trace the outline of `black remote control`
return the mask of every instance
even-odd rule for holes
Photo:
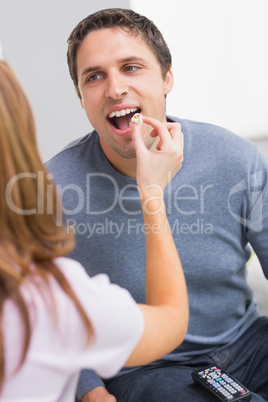
[[[216,366],[212,366],[202,370],[197,370],[191,373],[193,379],[195,383],[202,386],[215,395],[219,400],[231,402],[236,401],[251,401],[251,392],[244,386],[235,379],[232,376]]]

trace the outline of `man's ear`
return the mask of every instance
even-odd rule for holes
[[[82,98],[80,98],[80,102],[83,109],[84,109],[84,106]]]
[[[171,67],[171,65],[164,79],[164,94],[166,95],[172,90],[174,82],[173,73]]]

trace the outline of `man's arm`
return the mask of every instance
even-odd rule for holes
[[[81,402],[115,402],[117,401],[115,397],[108,392],[104,386],[99,386],[90,391],[81,398]]]
[[[79,401],[86,402],[96,402],[100,401],[105,402],[116,402],[116,398],[107,391],[102,380],[94,371],[85,369],[81,371],[78,383],[77,390],[77,397]]]
[[[243,223],[246,229],[246,233],[247,239],[253,248],[259,260],[266,278],[268,279],[268,251],[267,247],[268,241],[268,160],[260,152],[255,159],[257,161],[256,164],[250,173],[250,176],[247,184],[248,198],[253,206],[250,211],[250,215],[245,217]]]

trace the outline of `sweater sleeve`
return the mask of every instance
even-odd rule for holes
[[[104,386],[104,384],[101,378],[100,378],[94,371],[85,369],[81,371],[78,383],[77,388],[76,394],[78,399],[79,399],[88,392],[95,388],[100,386]]]
[[[250,208],[248,209],[248,213],[246,217],[242,222],[246,231],[247,238],[254,250],[261,264],[265,276],[268,280],[268,251],[267,247],[268,241],[268,160],[261,154],[259,154],[255,163],[254,168],[251,172],[246,188],[248,195]]]

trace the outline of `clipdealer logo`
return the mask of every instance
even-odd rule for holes
[[[197,219],[193,222],[185,222],[181,223],[179,218],[176,218],[174,222],[170,225],[166,220],[164,227],[157,223],[150,225],[140,221],[135,218],[129,218],[119,223],[106,218],[101,222],[96,222],[90,223],[80,222],[72,218],[66,220],[67,232],[72,231],[76,235],[85,236],[89,239],[93,236],[111,235],[115,240],[121,236],[132,235],[137,235],[150,233],[154,234],[167,233],[168,227],[173,235],[209,235],[213,234],[213,225],[204,221],[203,219]]]
[[[36,173],[26,172],[14,175],[7,184],[5,193],[6,201],[10,209],[20,215],[45,214],[53,214],[56,208],[57,222],[59,226],[63,224],[62,212],[78,233],[93,235],[94,232],[100,234],[112,233],[116,236],[123,235],[125,228],[112,221],[109,214],[116,206],[125,215],[129,216],[127,230],[132,232],[134,227],[138,231],[148,229],[142,227],[141,223],[131,217],[135,216],[139,217],[141,213],[138,200],[137,187],[133,184],[128,184],[120,189],[114,177],[100,173],[90,173],[86,175],[85,189],[74,183],[63,185],[55,185],[59,195],[55,201],[53,194],[54,185],[52,173],[47,173],[46,177],[50,182],[44,190],[45,174],[42,170]],[[177,218],[171,229],[174,233],[213,234],[213,224],[205,220],[205,213],[208,205],[206,201],[212,197],[213,184],[201,185],[197,187],[187,184],[172,189],[172,180],[166,191],[166,210],[168,214],[174,211],[178,213],[178,217],[188,216],[190,220],[186,222]],[[256,232],[261,232],[263,227],[263,195],[262,191],[263,181],[263,173],[262,169],[250,176],[249,182],[244,179],[232,187],[228,195],[228,203],[227,207],[231,216],[243,226]],[[23,179],[30,180],[37,180],[37,204],[34,208],[22,209],[17,206],[13,198],[13,192],[18,182]],[[95,202],[91,203],[95,188],[94,179],[99,180],[106,180],[105,186],[110,194],[104,208],[94,210],[99,204]],[[100,221],[93,226],[87,227],[73,218],[84,211],[85,215],[109,217],[104,224]],[[238,211],[237,207],[241,205],[241,193],[251,203],[251,210],[247,217]],[[61,199],[66,195],[68,199],[73,198],[74,202],[62,206]],[[236,196],[240,199],[237,205]],[[191,217],[198,218],[193,222]],[[132,188],[136,190],[129,192]]]
[[[263,227],[262,218],[263,206],[262,189],[261,189],[263,182],[263,174],[262,169],[250,176],[249,184],[248,186],[245,179],[242,180],[232,188],[229,194],[228,199],[228,206],[230,214],[240,223],[244,226],[256,232],[261,232]],[[252,208],[248,218],[245,218],[240,216],[232,210],[231,201],[232,197],[241,192],[248,192]]]
[[[53,214],[56,206],[57,216],[57,222],[59,226],[63,224],[62,211],[69,226],[79,234],[91,237],[94,233],[101,234],[112,234],[116,236],[124,235],[122,232],[133,233],[134,229],[138,233],[147,231],[140,219],[141,211],[136,183],[128,184],[120,188],[116,180],[109,175],[101,173],[88,173],[85,178],[85,186],[81,187],[75,183],[68,183],[64,185],[55,184],[58,194],[57,200],[53,199],[53,175],[42,171],[37,173],[24,172],[11,178],[6,188],[6,200],[11,210],[18,214],[26,215],[39,214]],[[212,184],[201,184],[196,187],[190,184],[183,184],[177,187],[172,187],[172,180],[165,193],[166,210],[168,215],[174,212],[178,215],[171,227],[172,232],[184,234],[211,234],[213,230],[213,225],[205,219],[207,199],[211,199]],[[30,209],[22,209],[17,206],[12,196],[15,188],[23,179],[37,181],[37,205]],[[122,225],[114,222],[112,212],[115,208],[127,218]],[[106,188],[110,197],[103,197],[103,193],[96,196],[96,188],[101,180],[102,182],[101,189]],[[93,219],[88,223],[80,221],[81,216],[90,215]],[[45,186],[45,178],[52,182]],[[188,217],[187,222],[180,218],[184,216]],[[159,191],[159,196],[163,190],[156,185]],[[148,228],[155,231],[160,228]],[[137,219],[133,219],[136,215]]]

